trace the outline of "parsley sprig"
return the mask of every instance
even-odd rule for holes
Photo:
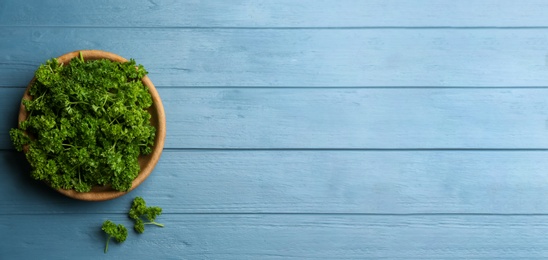
[[[106,243],[104,251],[106,254],[108,250],[108,245],[111,238],[115,238],[116,242],[121,243],[125,241],[127,237],[128,233],[127,229],[124,225],[120,224],[117,225],[113,222],[109,220],[105,220],[102,225],[102,229],[107,235]]]
[[[19,124],[19,128],[11,129],[10,135],[16,149],[20,151],[25,148],[27,159],[32,167],[31,175],[34,179],[46,181],[53,188],[73,189],[79,192],[86,192],[96,185],[108,185],[119,191],[128,191],[140,170],[137,156],[151,153],[156,130],[150,123],[151,114],[146,110],[152,105],[152,97],[141,79],[148,73],[141,65],[137,65],[133,59],[124,63],[110,61],[105,59],[86,61],[81,56],[72,60],[67,64],[62,64],[55,58],[47,61],[39,67],[35,74],[35,79],[29,90],[32,100],[22,100],[28,114],[27,119]]]
[[[135,197],[132,203],[132,206],[129,212],[128,216],[135,221],[134,227],[135,231],[139,233],[143,233],[146,225],[155,225],[160,227],[164,227],[164,225],[155,221],[156,217],[162,214],[162,208],[155,206],[146,207],[146,203],[142,197]],[[143,219],[147,219],[146,223]]]

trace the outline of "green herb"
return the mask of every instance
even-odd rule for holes
[[[31,176],[35,179],[45,181],[54,188],[73,189],[79,192],[86,192],[96,185],[110,185],[114,190],[125,191],[130,189],[140,170],[138,159],[139,154],[150,154],[156,130],[150,123],[151,114],[146,110],[152,105],[152,99],[148,89],[141,80],[147,73],[142,65],[136,65],[134,59],[124,63],[114,62],[106,59],[86,61],[80,54],[80,58],[74,58],[67,64],[63,65],[56,59],[51,59],[39,67],[35,74],[36,79],[28,92],[34,98],[22,101],[29,115],[26,120],[20,123],[19,128],[11,129],[10,136],[17,150],[26,150],[26,156],[32,168]]]
[[[129,217],[135,221],[134,230],[139,233],[143,233],[146,225],[154,225],[164,227],[164,225],[159,223],[155,222],[156,217],[160,215],[163,210],[159,207],[153,206],[147,208],[146,203],[142,197],[136,197],[133,201],[132,206],[129,212]],[[147,222],[144,221],[143,218],[147,220]]]
[[[109,220],[107,220],[103,223],[102,228],[102,230],[108,235],[104,252],[106,253],[108,250],[108,245],[111,238],[113,238],[119,243],[123,242],[126,240],[128,233],[126,227],[121,224],[116,225],[115,223]]]

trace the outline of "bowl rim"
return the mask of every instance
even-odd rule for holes
[[[165,111],[160,97],[158,92],[151,80],[145,75],[142,79],[143,84],[148,87],[150,93],[152,98],[153,104],[149,110],[151,114],[152,118],[156,117],[157,124],[156,129],[156,134],[151,154],[145,156],[141,155],[138,160],[146,160],[146,164],[142,165],[138,175],[133,181],[131,188],[127,191],[118,191],[111,188],[95,186],[93,191],[87,192],[78,192],[74,190],[60,189],[55,189],[60,193],[68,197],[80,200],[89,201],[103,201],[117,198],[126,194],[138,187],[151,173],[157,164],[163,150],[166,133]],[[118,62],[125,62],[129,60],[110,52],[99,50],[78,50],[61,55],[56,59],[63,64],[70,62],[71,58],[82,56],[84,60],[90,60],[107,59]],[[21,101],[19,112],[18,125],[27,118],[27,110]],[[26,89],[22,99],[33,99],[29,93],[29,89],[35,80],[33,76]]]

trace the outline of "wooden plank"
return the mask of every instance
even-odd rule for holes
[[[548,148],[547,119],[548,114],[547,89],[426,89],[207,89],[161,89],[161,94],[165,104],[168,118],[166,148],[255,148],[366,149],[409,149],[480,148],[509,149]]]
[[[142,196],[153,205],[162,206],[166,213],[318,213],[385,214],[455,214],[462,213],[485,214],[548,214],[548,180],[545,176],[548,168],[548,151],[303,151],[165,151],[158,165],[149,179],[136,190],[119,199],[98,203],[81,202],[64,197],[40,183],[30,179],[28,167],[21,154],[13,152],[0,152],[0,199],[1,215],[28,214],[121,213],[126,211],[135,196]]]
[[[515,1],[506,0],[468,1],[435,0],[418,3],[412,1],[398,0],[389,1],[377,0],[361,1],[341,0],[337,1],[291,0],[272,1],[264,0],[257,1],[243,0],[224,1],[220,0],[206,2],[189,0],[182,1],[160,0],[111,1],[103,0],[90,2],[86,1],[34,1],[1,1],[0,6],[0,26],[73,26],[126,27],[379,27],[394,26],[413,27],[436,26],[548,26],[548,21],[545,14],[548,6],[543,0]]]
[[[164,228],[147,228],[143,234],[137,235],[131,229],[124,244],[110,243],[108,254],[103,253],[105,237],[99,227],[104,219],[108,219],[131,226],[130,220],[124,215],[101,214],[77,215],[46,215],[0,216],[0,236],[4,236],[0,245],[0,257],[19,259],[37,259],[46,256],[53,259],[96,259],[106,257],[132,259],[385,259],[481,259],[485,258],[544,259],[548,256],[548,216],[422,216],[268,215],[186,215],[168,214],[157,218],[165,224]]]
[[[4,137],[0,139],[0,149],[12,149],[13,147],[12,143],[9,137],[9,130],[12,128],[17,127],[18,117],[18,113],[22,97],[25,90],[21,88],[14,88],[10,89],[4,88],[0,88],[0,112],[3,120],[0,120],[0,136]]]
[[[478,149],[548,149],[547,119],[548,115],[548,89],[433,89],[429,88],[411,89],[348,89],[326,88],[322,89],[250,88],[161,88],[159,92],[166,110],[167,126],[166,148],[291,149]],[[0,136],[7,136],[10,128],[15,127],[19,101],[23,92],[22,88],[2,88],[0,92],[0,113],[6,116],[6,120],[0,121]],[[0,141],[0,149],[11,149],[10,139],[3,137]]]
[[[101,49],[117,53],[128,58],[133,58],[146,66],[154,83],[161,87],[202,86],[244,87],[248,86],[275,87],[406,87],[410,86],[429,87],[451,86],[466,87],[547,86],[548,78],[545,47],[548,43],[548,35],[545,29],[510,29],[502,30],[482,29],[470,30],[436,29],[427,30],[375,29],[335,29],[323,30],[275,29],[214,29],[96,28],[7,27],[0,30],[0,86],[23,86],[27,84],[39,64],[50,58],[78,49]]]

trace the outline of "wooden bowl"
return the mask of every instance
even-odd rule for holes
[[[157,163],[163,150],[166,132],[166,126],[164,109],[159,95],[155,87],[148,77],[144,76],[142,80],[143,84],[147,86],[152,97],[153,105],[148,109],[151,116],[151,123],[156,129],[156,134],[153,147],[151,153],[145,156],[141,155],[138,159],[140,167],[140,171],[137,177],[133,181],[132,186],[129,191],[125,192],[118,191],[106,186],[94,186],[90,192],[78,192],[74,190],[57,189],[57,191],[71,198],[88,201],[102,201],[116,198],[126,194],[141,184],[150,174]],[[107,59],[118,62],[124,62],[128,60],[113,53],[97,50],[83,50],[67,53],[57,58],[59,62],[64,64],[69,62],[72,58],[77,57],[82,53],[84,60],[88,60]],[[19,123],[27,119],[27,112],[23,104],[21,103],[18,119]],[[23,99],[33,99],[28,92],[35,79],[34,77],[29,84],[24,94]]]

